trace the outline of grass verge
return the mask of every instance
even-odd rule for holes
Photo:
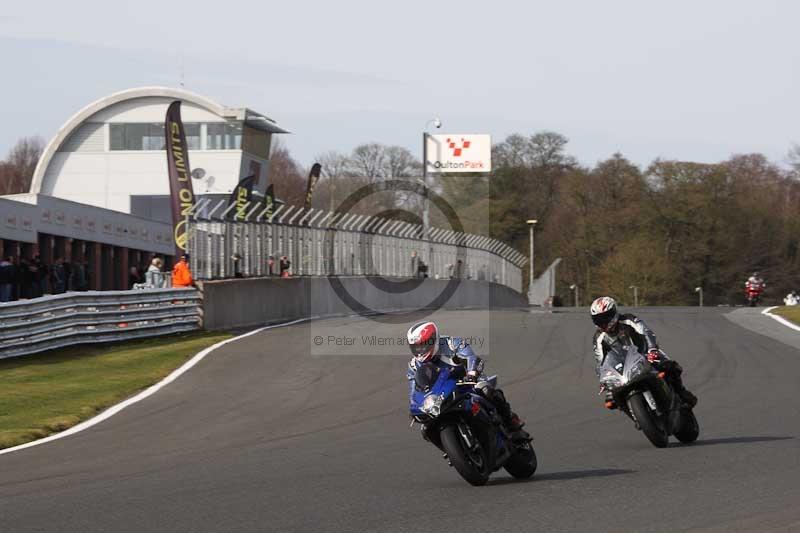
[[[232,336],[226,333],[207,333],[203,332],[104,345],[71,347],[47,353],[0,360],[0,449],[17,445],[64,430],[131,396],[135,393],[159,381],[202,349]]]
[[[769,312],[778,315],[800,326],[800,306],[781,306]]]

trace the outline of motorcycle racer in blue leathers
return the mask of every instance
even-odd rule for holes
[[[469,344],[459,337],[440,336],[436,325],[432,322],[420,322],[410,327],[407,333],[407,339],[413,356],[408,364],[407,377],[409,384],[409,397],[413,397],[414,389],[414,379],[416,371],[422,364],[432,363],[438,366],[447,365],[454,367],[462,366],[465,371],[464,381],[470,381],[475,383],[475,388],[481,391],[485,397],[493,403],[498,410],[505,426],[513,433],[520,431],[524,423],[512,410],[502,391],[490,385],[483,377],[484,364],[482,359],[475,354]]]

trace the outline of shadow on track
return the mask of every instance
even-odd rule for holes
[[[670,443],[670,448],[686,448],[699,446],[733,444],[742,444],[760,442],[767,442],[787,440],[791,440],[795,438],[794,436],[744,436],[742,437],[714,438],[710,439],[700,440],[690,444]]]
[[[516,483],[524,483],[540,481],[564,481],[597,477],[604,477],[628,474],[637,472],[635,470],[617,469],[598,469],[594,470],[582,470],[555,472],[540,474],[535,474],[532,478],[523,480],[507,477],[492,479],[489,480],[488,485],[500,485]]]

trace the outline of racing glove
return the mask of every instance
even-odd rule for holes
[[[660,351],[656,349],[653,349],[649,350],[646,357],[647,357],[648,362],[653,363],[658,363],[660,360]]]

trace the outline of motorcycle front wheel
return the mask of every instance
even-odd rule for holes
[[[513,477],[519,479],[529,479],[535,472],[538,465],[537,457],[534,449],[530,442],[527,442],[523,445],[519,445],[504,465],[505,470]]]
[[[682,423],[681,430],[675,433],[675,437],[682,443],[690,443],[696,441],[699,435],[699,425],[693,412],[691,409],[686,409],[681,413]]]
[[[668,434],[658,423],[645,399],[641,393],[637,393],[628,398],[628,403],[635,418],[643,432],[653,445],[660,448],[666,447],[668,443]]]
[[[479,438],[475,438],[475,444],[472,449],[468,449],[456,425],[447,425],[441,431],[441,439],[442,445],[452,465],[465,480],[472,485],[477,486],[485,485],[492,470],[488,460],[487,453]]]

